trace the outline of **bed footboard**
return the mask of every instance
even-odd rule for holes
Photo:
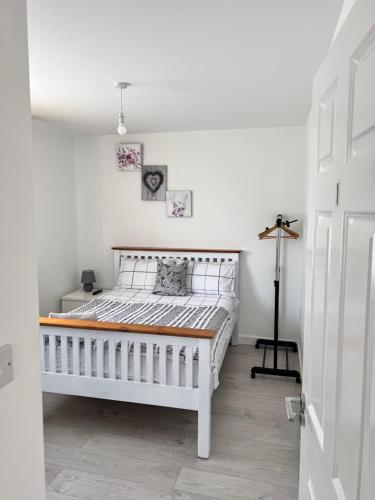
[[[70,320],[52,320],[41,318],[41,335],[42,387],[43,391],[172,407],[198,411],[198,457],[208,458],[210,449],[211,396],[213,389],[211,366],[211,338],[216,333],[208,330],[200,330],[200,337],[177,336],[175,331],[170,334],[134,333],[131,325],[122,325],[123,331],[113,331],[93,329],[86,325],[82,328],[76,327],[81,323],[92,323],[83,321],[74,320],[75,325],[65,325]],[[198,374],[194,384],[194,364],[198,366]],[[199,352],[198,362],[193,358],[198,348]],[[184,361],[180,363],[182,352]],[[159,375],[155,381],[155,372]]]

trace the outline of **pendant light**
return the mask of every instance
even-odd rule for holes
[[[120,89],[120,112],[118,116],[118,126],[117,131],[119,135],[124,135],[127,133],[127,129],[125,125],[125,121],[123,109],[123,101],[122,94],[123,90],[127,88],[130,84],[126,82],[115,82],[115,87]]]

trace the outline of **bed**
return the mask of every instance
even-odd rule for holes
[[[41,338],[42,387],[44,391],[194,410],[198,412],[198,457],[208,458],[210,453],[211,395],[219,383],[219,373],[229,342],[237,344],[238,294],[238,269],[240,252],[232,250],[159,249],[119,247],[113,247],[116,285],[113,289],[79,308],[75,312],[95,314],[97,321],[72,319],[40,318]],[[211,264],[216,267],[230,263],[236,271],[231,294],[223,292],[218,289],[191,291],[188,295],[180,297],[161,296],[152,294],[152,284],[147,285],[150,274],[137,273],[136,279],[142,281],[142,288],[129,288],[120,281],[129,279],[126,273],[121,274],[126,263],[140,262],[140,267],[151,268],[157,260],[171,257],[189,261],[189,265],[208,269]],[[204,283],[209,283],[210,278],[205,276]],[[135,281],[133,273],[130,280]]]

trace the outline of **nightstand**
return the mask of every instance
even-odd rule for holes
[[[103,292],[97,295],[92,295],[92,292],[86,292],[80,289],[61,297],[61,309],[63,313],[69,312],[89,302],[95,298],[100,298],[104,293],[109,290],[103,290]]]

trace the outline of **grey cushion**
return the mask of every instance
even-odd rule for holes
[[[172,259],[158,261],[156,281],[154,286],[153,293],[158,295],[183,296],[187,294],[186,279],[188,267],[188,261],[176,261]]]

